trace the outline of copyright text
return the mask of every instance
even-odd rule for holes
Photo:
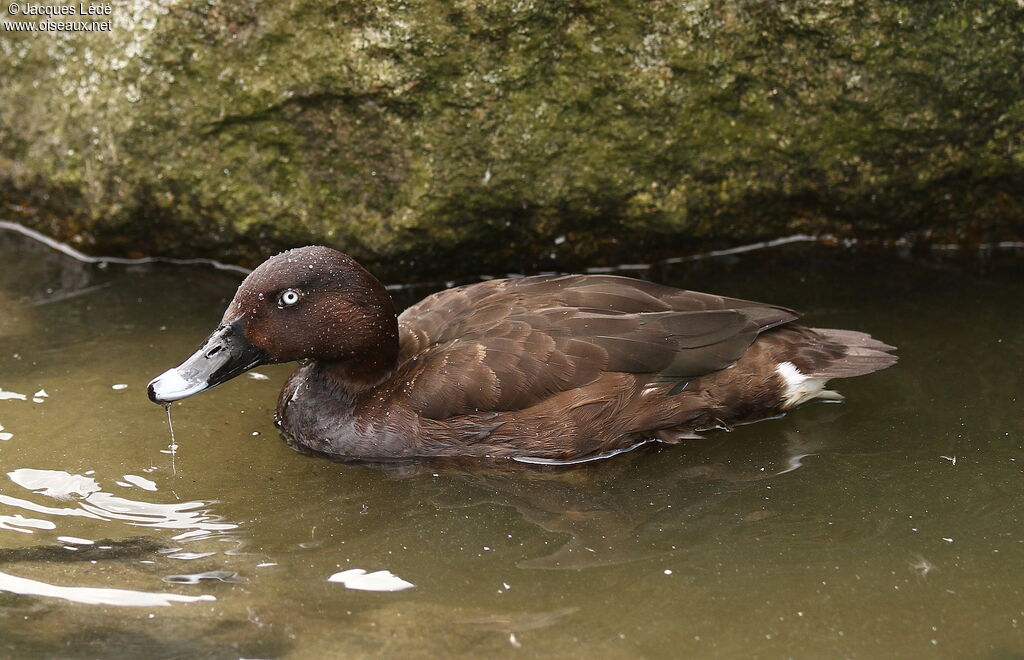
[[[100,20],[113,14],[111,4],[99,3],[79,3],[64,5],[51,5],[20,3],[11,3],[6,6],[8,16],[15,18],[25,17],[34,20],[4,20],[2,24],[5,31],[31,32],[93,31],[111,31],[112,20]],[[73,20],[79,18],[85,20]]]

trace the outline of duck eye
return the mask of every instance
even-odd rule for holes
[[[300,298],[300,294],[296,290],[288,289],[281,293],[278,299],[278,307],[288,307],[296,304]]]

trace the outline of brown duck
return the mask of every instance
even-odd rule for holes
[[[243,281],[217,328],[194,355],[149,383],[149,399],[162,404],[182,399],[224,382],[260,364],[299,361],[301,365],[283,386],[276,413],[277,424],[290,443],[334,456],[375,459],[445,456],[510,457],[531,461],[570,461],[605,456],[653,439],[674,443],[705,430],[776,415],[810,400],[842,398],[824,387],[828,379],[864,375],[894,364],[893,348],[857,331],[809,328],[793,323],[798,315],[787,308],[678,289],[631,278],[603,275],[540,276],[488,281],[437,292],[396,316],[390,296],[381,283],[349,256],[328,248],[314,246],[290,250],[266,260]]]

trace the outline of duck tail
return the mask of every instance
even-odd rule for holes
[[[863,332],[848,330],[813,328],[812,330],[828,342],[842,348],[841,355],[822,364],[816,364],[813,372],[807,375],[811,378],[820,378],[824,379],[852,377],[864,375],[887,368],[897,362],[897,356],[890,354],[896,347],[884,343]]]

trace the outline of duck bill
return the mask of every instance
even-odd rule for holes
[[[198,350],[180,365],[167,371],[153,379],[148,385],[148,396],[154,403],[165,404],[186,398],[225,382],[266,361],[265,352],[250,343],[245,336],[243,319],[233,323],[220,326],[209,336]]]

